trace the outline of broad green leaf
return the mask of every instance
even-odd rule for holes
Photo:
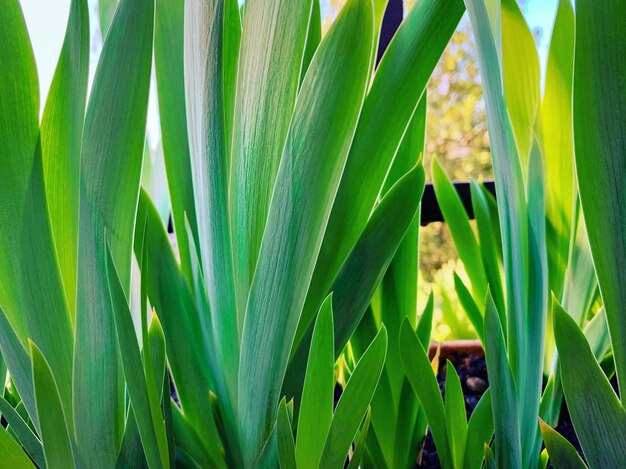
[[[484,468],[487,469],[497,469],[496,461],[495,456],[492,450],[488,445],[486,442],[484,445]]]
[[[256,265],[267,218],[274,185],[292,115],[295,105],[312,7],[312,0],[277,0],[270,2],[259,0],[248,0],[243,25],[236,92],[231,171],[232,229],[236,271],[237,306],[240,316],[241,327],[248,293]]]
[[[148,259],[143,260],[147,270],[143,274],[143,278],[146,283],[148,295],[157,312],[164,331],[168,353],[168,361],[186,419],[193,424],[194,428],[208,445],[208,451],[216,462],[220,460],[219,439],[208,396],[215,357],[210,353],[208,345],[204,342],[198,316],[190,288],[178,266],[166,233],[156,210],[143,190],[140,194],[137,219],[146,221],[145,225],[140,223],[135,234],[135,249],[139,248],[142,238],[146,244],[144,252]],[[136,255],[141,260],[142,252],[137,250]]]
[[[626,442],[623,437],[626,432],[626,412],[596,360],[582,332],[572,318],[556,302],[553,312],[555,337],[561,365],[562,384],[572,422],[590,468],[617,467],[623,463],[626,452]]]
[[[245,451],[245,464],[255,460],[268,436],[276,411],[280,390],[297,326],[322,240],[364,97],[371,54],[371,45],[374,26],[371,0],[351,0],[344,8],[321,44],[310,66],[299,93],[277,176],[255,274],[248,299],[243,334],[239,378],[239,418],[242,446]],[[322,160],[317,156],[326,155]]]
[[[228,175],[229,165],[225,129],[225,75],[222,49],[225,33],[225,16],[226,0],[190,0],[185,3],[184,71],[187,120],[199,243],[206,290],[211,313],[212,329],[214,336],[216,360],[220,367],[230,371],[225,376],[228,396],[220,396],[227,401],[235,401],[237,392],[237,372],[239,365],[239,330],[235,298],[235,282],[233,268],[233,259],[228,214]],[[271,409],[277,409],[277,401]]]
[[[465,408],[465,403],[459,377],[452,363],[448,360],[446,366],[445,394],[444,411],[445,409],[446,427],[448,430],[450,448],[452,452],[453,466],[459,468],[463,466],[467,433],[468,431]]]
[[[277,429],[277,440],[279,460],[280,469],[296,469],[296,463],[295,444],[293,438],[293,434],[286,404],[285,398],[283,398],[280,403],[278,412]]]
[[[154,387],[154,381],[148,382],[143,366],[139,347],[128,305],[110,250],[107,248],[107,265],[108,283],[122,366],[126,380],[128,392],[147,461],[150,468],[165,468],[169,465],[167,448],[159,444],[165,433],[162,416],[154,413],[150,402],[148,386]],[[147,336],[144,343],[149,343]],[[151,357],[146,357],[147,362]]]
[[[371,412],[368,408],[368,412],[367,412],[357,438],[354,450],[352,453],[347,469],[357,469],[359,466],[366,450],[366,443],[369,430],[371,416]]]
[[[110,241],[111,254],[117,266],[121,285],[126,295],[129,289],[134,224],[139,190],[151,69],[154,10],[154,0],[122,0],[116,12],[101,54],[89,101],[82,141],[78,261],[78,290],[76,314],[76,341],[74,349],[73,392],[75,431],[79,453],[85,465],[114,467],[122,435],[123,413],[123,387],[121,383],[115,329],[107,283],[105,237]]]
[[[438,383],[425,349],[412,329],[409,323],[405,318],[401,327],[400,336],[400,342],[401,358],[407,377],[425,412],[442,467],[453,467],[453,462],[451,449],[446,428],[446,421],[444,403],[440,393]]]
[[[461,0],[418,0],[396,33],[377,69],[372,85],[366,98],[326,232],[306,302],[304,317],[308,317],[316,312],[348,254],[364,229],[369,218],[399,145],[426,87],[428,80],[463,14],[464,8]],[[376,7],[382,16],[385,2],[377,2]]]
[[[404,317],[408,317],[413,327],[417,324],[417,282],[419,267],[418,256],[420,217],[419,205],[414,216],[407,229],[383,278],[381,285],[381,320],[389,330],[388,357],[386,368],[395,401],[399,398],[404,379],[404,373],[400,360],[398,343],[400,326]],[[422,157],[424,150],[426,115],[426,94],[424,94],[411,120],[385,182],[382,193],[383,199],[393,185],[414,167]],[[394,223],[388,220],[389,224]]]
[[[3,460],[3,464],[13,469],[34,469],[35,467],[21,447],[16,443],[6,430],[2,428],[0,431],[0,454],[2,454]]]
[[[339,355],[363,318],[372,297],[407,230],[413,221],[420,201],[424,183],[424,175],[422,165],[417,165],[388,191],[375,210],[360,238],[347,258],[329,292],[333,292],[333,305],[335,329],[335,355]],[[299,395],[304,375],[304,371],[312,330],[311,324],[293,350],[285,384],[287,394]],[[368,344],[374,334],[364,343]],[[302,317],[301,324],[307,319]]]
[[[225,0],[223,18],[224,28],[222,42],[222,49],[223,99],[223,105],[226,152],[228,161],[227,168],[227,173],[230,181],[231,178],[232,146],[233,146],[232,139],[235,115],[235,99],[242,34],[242,20],[239,9],[239,4],[238,0]]]
[[[150,345],[151,359],[155,389],[157,389],[159,393],[159,402],[163,397],[163,383],[166,378],[167,369],[165,339],[162,327],[157,315],[153,313],[148,332],[148,336]],[[170,397],[166,395],[165,398]]]
[[[491,395],[491,391],[487,389],[472,412],[468,424],[463,467],[469,469],[480,467],[484,454],[484,445],[489,443],[494,431],[494,422],[492,412]]]
[[[67,302],[73,315],[75,310],[79,197],[79,185],[81,141],[85,111],[89,62],[89,16],[87,0],[72,0],[70,7],[69,20],[61,53],[48,95],[41,125],[41,145],[47,198],[51,224],[64,285]]]
[[[528,260],[528,219],[522,170],[505,102],[499,54],[499,28],[494,30],[491,19],[500,17],[499,2],[486,4],[486,0],[467,0],[466,4],[477,47],[487,115],[487,121],[494,169],[501,234],[503,244],[507,299],[506,309],[507,325],[507,340],[510,365],[514,376],[522,373],[525,365],[526,352],[524,342],[525,320],[527,308],[529,271]]]
[[[433,183],[438,203],[451,234],[460,259],[465,267],[467,273],[471,280],[473,296],[476,301],[482,301],[487,290],[487,278],[481,256],[481,252],[464,207],[453,185],[441,167],[436,158],[432,160],[432,170]]]
[[[342,467],[360,424],[366,414],[370,402],[376,389],[384,364],[386,354],[387,340],[386,330],[383,326],[359,361],[344,390],[335,410],[331,426],[324,447],[319,467],[329,468]]]
[[[546,194],[547,235],[550,248],[549,262],[550,290],[560,293],[562,279],[567,261],[571,230],[573,226],[574,216],[573,209],[576,192],[573,146],[572,93],[574,54],[575,18],[570,0],[559,0],[548,55],[546,73],[544,96],[540,111],[543,140],[545,180],[550,189]]]
[[[540,420],[540,427],[543,439],[551,461],[555,469],[584,469],[587,467],[581,459],[573,445],[556,431],[542,420]]]
[[[517,393],[513,376],[508,360],[501,323],[493,300],[490,293],[487,297],[484,328],[485,340],[484,347],[491,392],[491,401],[494,421],[496,456],[498,467],[517,468],[522,468],[522,456],[517,397]]]
[[[0,193],[0,244],[2,248],[0,259],[0,303],[12,329],[26,348],[28,338],[36,341],[48,358],[64,402],[71,404],[72,332],[70,315],[65,297],[61,275],[54,246],[46,199],[43,164],[39,139],[39,93],[35,61],[20,5],[17,0],[2,0],[0,8],[0,48],[4,51],[0,58],[0,89],[4,90],[0,104]],[[5,359],[9,362],[8,351],[4,350]],[[31,413],[33,401],[27,402]],[[65,410],[71,412],[71,406]]]
[[[518,5],[516,0],[502,0],[501,16],[502,46],[502,71],[504,83],[504,94],[522,166],[522,171],[526,173],[533,138],[532,134],[536,117],[539,112],[541,94],[540,85],[540,73],[539,60],[533,36]]]
[[[27,351],[23,346],[5,314],[3,309],[0,306],[0,349],[2,352],[2,356],[7,365],[12,381],[16,388],[28,413],[36,428],[39,428],[32,378],[32,370],[31,361]]]
[[[197,227],[187,129],[187,120],[185,108],[184,77],[184,0],[156,0],[156,10],[154,44],[154,57],[158,97],[160,125],[162,137],[163,152],[172,207],[172,214],[182,268],[191,285],[190,249],[184,223],[186,214],[195,237],[197,237]]]
[[[414,220],[424,187],[424,169],[419,163],[395,184],[386,194],[375,209],[361,235],[344,262],[329,290],[334,292],[333,306],[335,321],[335,349],[337,354],[342,350],[363,316],[375,290],[383,277],[403,238]],[[301,323],[312,319],[302,316]]]
[[[35,463],[40,467],[45,467],[45,459],[41,442],[21,416],[4,398],[0,396],[0,413],[7,422],[23,447]]]
[[[318,315],[312,336],[299,414],[296,441],[296,456],[298,469],[317,468],[331,423],[334,403],[334,364],[335,360],[332,306],[332,295],[329,295],[323,304]]]
[[[65,416],[68,410],[63,408],[63,404],[51,368],[39,349],[34,343],[30,342],[30,354],[32,358],[33,381],[38,415],[40,426],[40,433],[43,444],[46,465],[48,469],[67,469],[76,467],[72,447],[72,443]]]
[[[573,108],[576,168],[581,202],[600,290],[605,309],[615,356],[616,371],[623,403],[626,395],[626,335],[623,331],[626,323],[626,289],[622,288],[626,281],[626,265],[621,260],[626,258],[626,194],[623,183],[626,173],[626,135],[623,124],[626,119],[626,82],[622,79],[626,74],[626,47],[622,19],[626,13],[626,3],[619,0],[607,0],[599,9],[594,1],[582,0],[576,2],[576,25]]]

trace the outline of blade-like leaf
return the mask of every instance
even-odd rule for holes
[[[623,463],[626,452],[626,442],[623,437],[626,432],[626,412],[594,357],[590,348],[582,332],[571,317],[555,302],[553,309],[555,339],[559,353],[563,388],[573,425],[590,468],[617,467]]]
[[[138,343],[127,301],[120,283],[118,273],[109,249],[107,249],[107,259],[106,264],[109,289],[122,365],[127,384],[128,391],[138,429],[144,449],[146,458],[150,468],[165,468],[169,465],[167,448],[158,443],[165,432],[162,416],[153,413],[150,403],[148,386],[154,386],[155,382],[147,383]],[[149,339],[147,336],[144,340],[149,343]],[[145,359],[150,361],[150,356]]]
[[[626,402],[626,335],[623,331],[626,323],[626,291],[623,287],[626,282],[626,265],[622,260],[626,258],[626,194],[623,182],[626,176],[626,133],[623,128],[626,117],[626,82],[622,79],[626,74],[626,39],[624,35],[622,18],[626,15],[626,3],[620,0],[609,0],[599,9],[593,0],[576,1],[576,23],[574,85],[574,126],[576,169],[582,206],[598,281],[605,309],[615,356],[616,371],[622,398],[622,402]]]
[[[444,405],[446,422],[446,428],[449,429],[449,442],[452,453],[453,467],[459,468],[463,466],[467,434],[468,430],[465,408],[465,403],[459,377],[452,363],[448,360],[446,366],[445,395],[445,401]]]
[[[73,382],[74,418],[78,449],[85,464],[113,467],[116,461],[123,420],[123,399],[114,322],[111,309],[105,264],[105,230],[109,239],[113,258],[119,269],[120,281],[125,292],[129,290],[133,234],[142,162],[151,66],[154,11],[154,0],[123,0],[118,7],[101,54],[88,106],[82,144],[78,260],[78,288]]]
[[[278,412],[277,429],[277,441],[279,460],[280,469],[297,469],[296,460],[295,447],[292,430],[285,399],[283,398],[280,403]]]
[[[438,202],[447,225],[451,233],[459,256],[471,281],[473,294],[475,301],[482,301],[485,295],[487,287],[487,278],[481,256],[481,252],[473,231],[466,211],[453,185],[437,160],[433,158],[432,165],[432,171],[433,183]]]
[[[67,411],[71,413],[72,329],[49,219],[45,190],[43,165],[39,137],[39,94],[35,61],[20,5],[17,0],[2,0],[0,7],[0,48],[5,51],[0,57],[0,88],[3,92],[0,101],[0,232],[2,251],[0,258],[0,303],[9,322],[25,348],[27,338],[35,340],[48,358],[64,402],[68,403]],[[33,401],[27,402],[31,413]],[[4,350],[5,357],[9,363],[8,351]]]
[[[139,240],[143,240],[146,244],[144,252],[147,259],[143,260],[147,270],[142,273],[150,300],[158,312],[165,336],[168,353],[168,360],[174,381],[177,385],[177,392],[186,417],[207,444],[211,455],[215,461],[219,461],[220,443],[208,396],[211,380],[210,374],[215,357],[210,354],[209,349],[203,339],[200,324],[190,289],[178,267],[164,228],[157,212],[143,190],[140,195],[137,219],[146,221],[138,225],[135,246],[137,257],[141,259],[142,253],[138,248],[141,244]]]
[[[246,452],[245,462],[250,463],[255,460],[269,434],[293,340],[334,198],[363,100],[371,57],[371,45],[374,26],[371,0],[351,0],[344,8],[321,44],[310,66],[300,91],[278,172],[264,236],[246,310],[239,374],[239,419],[243,447]]]
[[[239,313],[243,314],[262,239],[275,180],[295,104],[312,6],[312,0],[278,0],[271,2],[251,0],[247,4],[243,28],[236,91],[235,113],[233,133],[231,195],[233,206],[233,240],[236,263],[236,285]]]
[[[485,355],[490,383],[492,408],[494,420],[496,453],[495,457],[498,462],[498,467],[522,468],[521,440],[519,430],[519,421],[515,383],[508,360],[501,323],[494,303],[489,293],[487,297],[484,328],[485,340]]]
[[[356,441],[355,447],[350,459],[347,469],[357,469],[360,464],[366,449],[366,443],[369,430],[371,415],[371,411],[368,409],[363,423],[359,432],[359,435]]]
[[[234,400],[237,392],[237,372],[239,365],[239,331],[235,297],[232,250],[228,216],[228,168],[229,164],[225,131],[225,83],[223,55],[225,0],[206,1],[198,0],[185,1],[184,67],[186,107],[193,182],[201,259],[210,309],[215,345],[216,360],[220,367],[229,371],[225,376],[229,396],[223,396],[227,401]],[[272,409],[278,408],[276,402]]]
[[[54,377],[48,363],[37,346],[30,341],[30,352],[32,359],[33,379],[37,409],[40,426],[40,434],[42,439],[45,458],[47,468],[54,469],[75,468],[75,463],[70,436],[64,413],[68,411],[63,406]]]
[[[334,390],[334,364],[335,358],[332,307],[332,295],[329,295],[323,304],[318,315],[312,337],[301,402],[298,422],[296,444],[296,456],[298,469],[317,468],[331,423],[333,410]]]
[[[426,352],[423,346],[405,318],[401,327],[400,340],[401,359],[408,379],[426,414],[442,467],[452,467],[453,463],[451,450],[446,427],[446,420],[443,400],[440,393],[438,384]]]
[[[571,443],[562,436],[542,420],[540,420],[540,427],[543,439],[551,461],[555,469],[586,469],[586,466]]]
[[[184,223],[186,214],[195,237],[197,237],[197,228],[187,128],[184,87],[184,0],[157,0],[154,39],[154,58],[158,97],[160,125],[162,137],[163,152],[172,207],[172,216],[177,239],[178,250],[183,271],[191,285],[190,250]]]
[[[464,11],[462,0],[419,0],[415,5],[396,33],[377,69],[373,82],[366,99],[326,232],[305,307],[304,317],[314,314],[327,294],[337,273],[365,227],[402,138],[422,96],[429,78]],[[386,4],[377,1],[377,8]]]
[[[72,0],[70,8],[70,13],[65,37],[59,60],[46,102],[41,125],[41,143],[48,204],[51,224],[68,304],[73,314],[75,309],[78,225],[80,154],[87,90],[89,58],[89,16],[87,0]]]
[[[337,405],[322,455],[319,466],[331,468],[342,467],[359,426],[367,411],[370,402],[373,396],[381,374],[386,356],[387,338],[386,330],[383,326],[358,363],[347,384]]]

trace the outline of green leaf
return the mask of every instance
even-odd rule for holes
[[[615,356],[616,372],[623,402],[626,402],[626,335],[623,331],[626,323],[626,291],[623,287],[626,281],[626,265],[619,260],[626,258],[626,194],[623,183],[626,172],[626,134],[623,130],[626,108],[626,92],[623,78],[626,73],[626,46],[621,19],[626,13],[626,4],[619,0],[607,0],[600,9],[592,0],[576,1],[576,25],[573,108],[576,168],[581,202],[600,290],[605,308]]]
[[[494,422],[492,412],[491,395],[491,391],[487,389],[477,404],[472,413],[468,423],[467,436],[463,467],[469,469],[480,467],[484,454],[484,445],[489,443],[494,431]]]
[[[156,210],[145,192],[141,190],[137,216],[137,220],[145,220],[145,224],[139,222],[135,236],[135,247],[137,257],[145,267],[143,276],[151,303],[158,312],[165,336],[168,353],[168,361],[185,416],[209,447],[208,452],[215,461],[220,461],[220,442],[210,403],[207,397],[212,382],[211,375],[215,368],[214,357],[203,338],[201,325],[190,288],[177,264],[166,233]],[[146,244],[145,250],[139,249],[142,244],[139,240],[143,240]],[[228,401],[224,406],[224,411],[228,410]],[[142,260],[142,252],[147,258]]]
[[[335,410],[331,426],[324,447],[319,466],[331,468],[342,467],[359,426],[365,415],[378,383],[385,361],[387,342],[387,335],[386,330],[383,326],[359,361],[344,390]]]
[[[98,9],[99,23],[101,34],[102,40],[104,41],[111,25],[118,4],[118,0],[98,0]]]
[[[412,329],[409,322],[405,318],[400,331],[400,354],[407,377],[426,414],[442,467],[450,467],[454,464],[446,426],[446,419],[443,399],[442,399],[436,377],[433,371],[425,349]]]
[[[445,220],[450,230],[459,256],[471,281],[473,294],[475,301],[482,301],[487,288],[487,279],[481,256],[481,252],[473,231],[466,211],[453,185],[441,167],[437,159],[432,159],[432,171],[433,183],[438,202]]]
[[[359,240],[350,253],[329,292],[333,292],[333,305],[335,328],[335,357],[339,355],[362,319],[376,289],[384,275],[400,244],[414,220],[424,187],[424,173],[421,165],[417,165],[390,189],[377,206]],[[285,388],[289,394],[298,395],[302,386],[305,364],[313,326],[310,325],[294,348],[285,382]],[[299,329],[307,319],[302,316]]]
[[[323,304],[318,315],[312,337],[301,402],[297,429],[296,444],[296,456],[298,469],[317,468],[331,424],[334,400],[334,365],[335,359],[333,326],[332,295],[329,295]]]
[[[453,273],[455,289],[460,302],[464,309],[478,336],[482,340],[484,340],[484,330],[483,332],[484,319],[482,314],[471,293],[460,278],[456,272]]]
[[[21,416],[4,398],[0,396],[0,413],[7,422],[23,447],[35,463],[40,467],[45,467],[45,459],[41,442]]]
[[[321,17],[320,0],[313,0],[311,15],[309,21],[305,47],[300,76],[300,84],[301,84],[307,71],[313,57],[322,38],[322,24]]]
[[[540,420],[540,427],[542,436],[551,461],[555,469],[584,469],[587,467],[580,457],[572,444],[542,420]]]
[[[434,311],[434,295],[431,290],[431,292],[429,295],[427,303],[418,321],[415,333],[425,350],[430,344],[430,340],[432,328],[433,315]]]
[[[494,230],[493,227],[498,221],[497,215],[492,215],[490,211],[490,200],[491,194],[482,186],[473,180],[470,184],[471,200],[478,233],[479,246],[488,284],[498,310],[501,314],[502,324],[506,322],[504,318],[505,312],[505,298],[502,285],[499,260],[501,260],[501,251],[502,247],[499,229]],[[482,303],[484,297],[481,297],[476,303]]]
[[[3,309],[0,306],[0,349],[2,352],[2,356],[7,365],[12,381],[16,388],[28,413],[36,428],[39,428],[32,378],[32,370],[30,358],[26,350],[23,346],[5,314]]]
[[[553,308],[555,338],[561,364],[562,383],[567,405],[574,427],[587,461],[591,468],[617,467],[622,463],[626,454],[626,442],[623,437],[626,432],[626,412],[594,357],[590,348],[582,332],[574,321],[556,302]]]
[[[445,425],[449,430],[448,434],[450,447],[452,452],[453,467],[459,468],[463,466],[468,427],[466,418],[465,403],[459,377],[454,367],[451,362],[447,359],[446,368],[445,395],[444,409],[446,421]]]
[[[499,467],[516,468],[522,468],[522,457],[517,398],[517,393],[513,376],[508,360],[501,323],[493,300],[490,293],[487,297],[484,328],[485,338],[485,355],[490,383],[492,408],[494,421],[495,435],[496,458]]]
[[[65,290],[66,298],[72,314],[75,312],[79,194],[80,154],[86,100],[89,62],[89,16],[87,0],[72,0],[70,7],[69,19],[61,53],[47,98],[41,125],[41,145],[47,198],[51,224]]]
[[[293,434],[286,404],[285,398],[283,398],[280,403],[278,412],[277,429],[277,441],[280,469],[297,469],[296,459],[295,446],[293,438]]]
[[[187,129],[187,121],[185,105],[184,74],[184,0],[157,0],[154,40],[154,57],[163,152],[172,207],[172,214],[182,269],[191,285],[190,248],[184,223],[187,216],[194,235],[197,239],[197,227]]]
[[[125,293],[129,290],[134,222],[139,189],[151,68],[154,9],[154,0],[123,0],[118,7],[100,57],[88,106],[82,143],[78,259],[78,288],[73,378],[74,418],[78,450],[85,465],[113,467],[116,461],[123,423],[123,388],[120,381],[119,364],[114,322],[111,309],[105,262],[105,230],[110,241],[111,253],[119,272],[120,282]]]
[[[369,408],[366,414],[357,439],[355,447],[350,459],[347,469],[357,469],[360,464],[366,449],[367,438],[369,430],[371,415],[370,409]]]
[[[162,445],[165,429],[163,423],[162,415],[155,414],[153,405],[151,405],[148,387],[152,386],[154,390],[155,383],[147,381],[137,339],[128,305],[110,250],[107,248],[107,268],[109,289],[115,324],[122,366],[126,380],[128,392],[147,461],[150,468],[165,468],[169,465],[167,448]],[[149,344],[149,340],[147,336],[144,340]],[[146,357],[147,362],[152,358]]]
[[[502,30],[502,73],[504,81],[504,94],[523,170],[525,174],[533,139],[532,134],[539,108],[541,95],[539,60],[534,38],[516,1],[512,0],[503,0],[501,12]]]
[[[62,401],[53,375],[48,363],[37,346],[30,341],[30,352],[32,359],[33,379],[37,409],[40,426],[40,433],[43,444],[46,466],[51,469],[75,468],[75,461],[65,416],[67,409],[64,410]]]
[[[173,409],[172,416],[173,428],[175,436],[176,445],[196,461],[199,467],[226,467],[222,460],[213,458],[206,448],[205,442],[202,441],[201,438],[187,419],[180,408],[176,403],[172,403],[171,409]]]
[[[371,45],[374,25],[371,0],[352,0],[346,5],[321,44],[310,66],[298,97],[277,177],[255,274],[248,299],[243,333],[239,377],[239,417],[242,445],[245,452],[244,462],[248,464],[255,460],[269,434],[278,403],[278,399],[292,344],[331,208],[364,97],[371,55]],[[328,155],[323,160],[314,155]]]
[[[3,457],[3,463],[8,467],[15,469],[34,469],[35,467],[26,454],[22,450],[20,446],[13,439],[5,429],[0,429],[0,453]]]
[[[2,248],[0,259],[0,303],[12,328],[25,348],[29,338],[37,342],[48,358],[64,402],[68,403],[67,411],[71,414],[72,328],[48,214],[41,149],[39,139],[39,108],[37,72],[29,37],[18,0],[2,0],[0,8],[0,47],[6,51],[0,58],[0,89],[9,91],[4,93],[0,105],[0,188],[0,244]],[[29,403],[29,412],[34,411],[32,399]],[[4,350],[5,359],[10,360]]]
[[[399,405],[397,413],[395,425],[393,467],[409,467],[417,460],[420,441],[415,441],[417,433],[423,437],[426,431],[426,425],[421,426],[418,420],[418,416],[420,411],[419,402],[412,389],[410,382],[405,377],[403,381],[399,401]]]
[[[428,80],[463,14],[464,8],[461,0],[421,0],[413,7],[405,21],[401,24],[378,67],[361,113],[357,129],[333,208],[307,298],[304,317],[314,314],[325,297],[345,259],[365,228],[395,154],[426,87]],[[386,1],[375,4],[382,16]]]
[[[243,25],[236,92],[231,169],[232,230],[236,268],[237,307],[239,312],[241,325],[248,293],[256,265],[270,205],[272,193],[292,115],[295,105],[312,7],[312,0],[277,0],[273,2],[249,0]]]
[[[228,401],[235,400],[237,385],[237,372],[239,364],[239,327],[236,307],[232,249],[228,221],[228,161],[225,128],[225,114],[221,109],[226,107],[224,88],[224,64],[222,58],[222,43],[224,36],[224,22],[225,0],[210,1],[190,1],[185,3],[185,91],[192,173],[201,257],[211,315],[215,346],[216,360],[220,367],[232,371],[225,375],[228,395],[221,398]]]
[[[544,95],[540,111],[543,142],[545,181],[550,190],[546,192],[546,213],[548,224],[547,234],[550,248],[549,261],[550,289],[559,293],[568,256],[570,233],[574,225],[574,201],[576,197],[576,186],[574,170],[572,100],[573,69],[574,59],[575,16],[570,0],[559,0],[548,53]]]

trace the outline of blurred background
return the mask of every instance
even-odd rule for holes
[[[484,106],[475,46],[467,16],[462,19],[428,84],[426,145],[424,158],[427,180],[430,180],[430,165],[433,158],[437,158],[451,179],[456,181],[493,178]],[[459,304],[455,292],[452,273],[456,271],[465,281],[463,265],[458,259],[449,231],[444,223],[436,222],[420,229],[420,273],[418,307],[423,308],[431,290],[435,295],[435,326],[433,340],[474,338],[475,334]],[[21,0],[38,67],[42,110],[50,86],[60,51],[68,17],[70,0]],[[157,97],[153,75],[148,114],[148,136],[146,143],[142,183],[151,195],[164,220],[168,218],[169,204],[161,144]],[[534,34],[543,73],[545,67],[549,40],[556,10],[557,0],[517,0]],[[102,44],[102,31],[106,26],[106,9],[99,15],[98,0],[89,0],[92,37],[90,74],[93,78]],[[320,0],[323,31],[328,29],[347,0]],[[419,0],[404,0],[405,13]]]

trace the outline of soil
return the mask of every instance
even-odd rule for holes
[[[449,348],[440,354],[437,377],[440,389],[443,395],[444,390],[446,371],[446,358],[453,364],[459,376],[464,394],[467,416],[468,420],[482,395],[488,387],[487,367],[482,350],[472,350],[470,354],[468,348],[464,347],[459,351]],[[416,465],[416,469],[436,469],[441,467],[431,434],[428,431],[423,447],[420,462]],[[563,403],[559,420],[556,430],[575,446],[582,458],[582,451],[571,422],[565,403]],[[548,463],[548,468],[553,467]]]

